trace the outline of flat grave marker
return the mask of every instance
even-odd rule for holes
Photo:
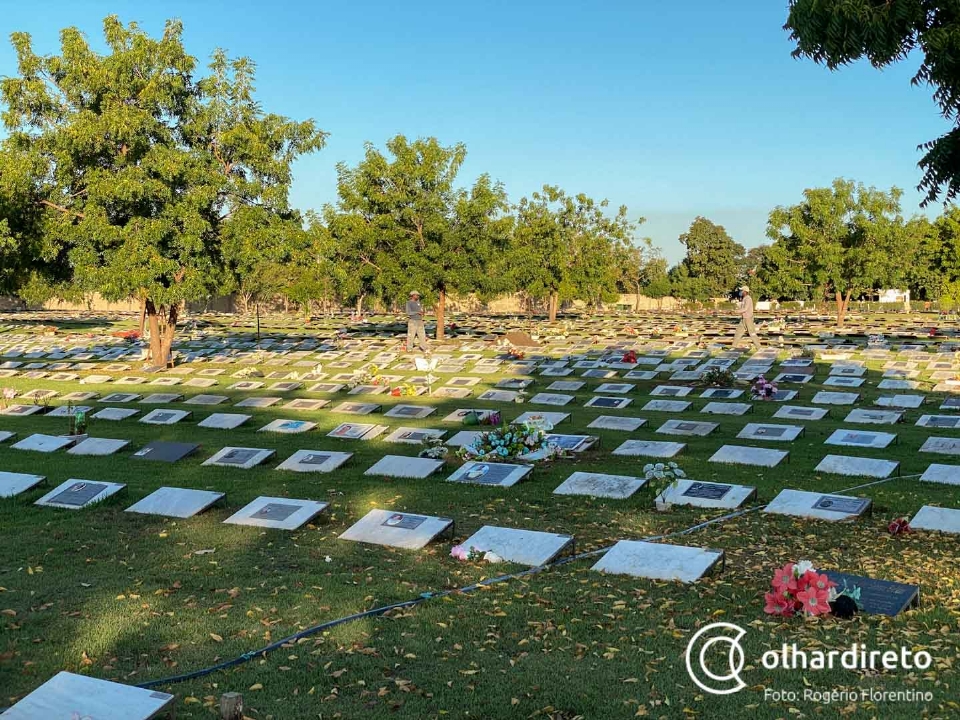
[[[275,454],[274,450],[268,449],[237,447],[225,447],[203,462],[203,466],[217,466],[249,469],[260,464]]]
[[[868,511],[871,506],[871,499],[837,495],[829,495],[813,492],[788,489],[784,489],[763,509],[764,513],[837,521],[856,519]]]
[[[662,434],[688,436],[707,436],[720,426],[716,423],[671,419],[662,424],[655,432]]]
[[[960,466],[955,465],[935,464],[929,465],[920,478],[921,481],[932,482],[951,485],[960,485]]]
[[[400,404],[393,407],[388,411],[384,413],[384,417],[413,419],[423,419],[435,412],[436,408],[428,406],[408,405]]]
[[[724,560],[724,552],[686,546],[640,541],[620,540],[590,569],[600,572],[666,581],[672,580],[687,583],[694,582]]]
[[[485,552],[492,552],[509,562],[535,567],[546,565],[573,544],[573,537],[568,535],[529,530],[500,527],[487,525],[482,527],[461,544],[468,549],[473,548]]]
[[[910,527],[916,530],[936,531],[951,534],[960,534],[960,509],[947,508],[924,505],[910,522]]]
[[[332,408],[332,412],[342,414],[365,415],[374,413],[380,410],[381,405],[372,403],[364,403],[344,402]]]
[[[960,455],[960,439],[955,438],[935,437],[929,437],[920,448],[920,452],[925,452],[950,455]]]
[[[296,472],[317,472],[326,473],[336,470],[353,457],[353,453],[346,452],[311,450],[299,450],[277,466],[276,470],[286,470]]]
[[[281,401],[281,398],[277,397],[249,397],[243,399],[235,404],[234,407],[267,408],[272,406]]]
[[[163,486],[129,507],[124,512],[180,518],[189,518],[204,511],[224,497],[224,493],[219,492],[182,488],[178,488]]]
[[[802,426],[760,423],[749,423],[735,436],[739,439],[762,441],[768,441],[791,442],[801,435],[805,431]]]
[[[387,430],[387,426],[371,424],[343,423],[332,430],[327,436],[333,438],[340,439],[369,441],[377,437]]]
[[[960,416],[942,415],[922,415],[915,424],[920,427],[939,428],[956,429],[960,429]]]
[[[139,420],[140,423],[159,425],[172,425],[177,423],[191,415],[190,411],[164,409],[157,409],[150,412]]]
[[[667,412],[683,412],[691,406],[691,402],[681,401],[659,400],[651,400],[641,409],[644,411]]]
[[[624,499],[631,496],[647,483],[646,478],[577,471],[573,473],[553,491],[554,494],[567,495],[582,495],[618,499]]]
[[[67,450],[67,454],[86,456],[107,456],[115,453],[130,443],[129,441],[120,439],[96,438],[87,437]]]
[[[887,478],[899,468],[899,462],[879,459],[834,455],[826,455],[816,467],[815,471],[830,474],[860,477]]]
[[[426,441],[432,439],[441,439],[447,431],[427,428],[399,427],[384,438],[384,442],[420,445]]]
[[[902,413],[895,411],[885,411],[861,409],[854,409],[844,418],[844,422],[849,423],[874,424],[897,424],[902,418]]]
[[[278,418],[272,421],[259,429],[259,432],[272,432],[284,434],[297,434],[306,432],[316,427],[316,423],[302,420],[294,420]]]
[[[827,415],[828,410],[824,408],[811,408],[795,406],[783,406],[777,410],[773,417],[779,419],[806,420],[816,421],[821,419]]]
[[[19,441],[10,447],[13,449],[46,453],[50,453],[73,446],[86,436],[54,436],[42,434],[33,434]]]
[[[861,591],[860,600],[863,607],[863,612],[870,614],[879,614],[894,616],[919,603],[919,586],[895,582],[875,579],[832,571],[824,571],[828,578],[838,585],[838,592],[846,586],[852,587],[859,587]]]
[[[52,678],[18,702],[2,714],[3,720],[87,720],[152,720],[174,710],[176,706],[176,696],[162,692],[140,688],[67,672],[60,672]]]
[[[40,506],[76,510],[99,502],[122,490],[126,485],[103,481],[93,481],[77,479],[70,479],[55,488],[34,503]]]
[[[591,429],[601,429],[628,432],[635,431],[645,424],[646,420],[642,418],[630,417],[611,416],[601,415],[594,419],[587,427]]]
[[[226,524],[240,525],[283,530],[295,530],[311,520],[328,507],[329,503],[310,500],[260,496],[222,522]]]
[[[476,461],[468,461],[447,478],[447,481],[503,487],[511,487],[524,478],[532,470],[531,466],[514,464]]]
[[[364,476],[378,476],[421,479],[428,477],[439,470],[444,465],[444,461],[435,459],[393,455],[385,455],[364,472]]]
[[[835,430],[825,441],[825,444],[839,446],[859,447],[879,449],[885,448],[896,439],[896,434],[877,432],[870,432],[842,429]]]
[[[789,452],[764,448],[758,448],[730,445],[724,445],[709,458],[709,462],[749,465],[763,467],[775,467],[784,459],[789,456]]]
[[[687,446],[683,443],[654,441],[644,440],[628,440],[617,448],[613,450],[612,454],[619,456],[634,456],[664,458],[672,458],[680,452]]]
[[[198,427],[223,430],[233,429],[243,424],[251,419],[251,415],[224,413],[214,413],[198,423]]]
[[[679,505],[708,508],[734,509],[739,507],[745,502],[755,496],[757,490],[753,487],[726,483],[704,482],[685,478],[676,480],[665,488],[656,499],[657,505]]]
[[[739,416],[750,412],[754,407],[748,403],[718,402],[708,402],[700,411],[701,413],[719,415],[732,415]]]
[[[32,489],[44,481],[45,477],[43,476],[19,473],[0,471],[0,498],[6,498],[14,496]]]
[[[132,458],[171,463],[176,462],[194,453],[200,446],[200,444],[164,441],[152,441],[147,444],[132,454]]]
[[[811,402],[815,404],[840,405],[853,405],[859,398],[859,393],[851,393],[820,391],[814,397]]]
[[[453,527],[453,519],[379,509],[373,509],[338,537],[343,540],[410,549],[420,549],[440,535]]]

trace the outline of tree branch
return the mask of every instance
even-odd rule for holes
[[[66,214],[72,215],[82,219],[85,218],[85,214],[56,204],[51,202],[47,200],[39,200],[40,204],[45,205]]]

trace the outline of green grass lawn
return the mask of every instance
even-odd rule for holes
[[[172,427],[91,420],[90,436],[130,439],[128,449],[104,458],[22,452],[0,444],[0,470],[46,475],[47,485],[0,505],[0,706],[11,704],[62,669],[135,684],[207,667],[328,620],[522,569],[518,566],[462,564],[450,558],[448,539],[414,552],[340,541],[337,536],[373,507],[453,517],[458,542],[487,524],[573,534],[579,553],[607,547],[614,542],[678,531],[722,514],[718,511],[654,510],[649,491],[623,501],[552,495],[552,490],[577,469],[637,476],[648,460],[610,455],[626,439],[678,440],[688,446],[676,459],[692,478],[756,485],[761,505],[785,487],[831,492],[860,484],[862,479],[819,475],[812,470],[826,453],[898,459],[904,476],[919,474],[932,462],[951,464],[950,457],[917,453],[926,436],[960,436],[955,430],[915,428],[919,415],[937,411],[936,397],[895,426],[858,426],[898,434],[897,442],[884,450],[824,446],[850,410],[835,407],[822,422],[772,421],[806,426],[806,433],[792,443],[755,443],[734,439],[745,423],[769,420],[780,403],[754,403],[755,411],[740,417],[700,415],[699,389],[685,414],[641,412],[652,388],[669,380],[638,382],[632,405],[619,412],[581,407],[601,380],[583,379],[587,384],[565,408],[377,396],[377,403],[431,404],[439,409],[427,420],[371,419],[384,424],[463,430],[441,419],[458,407],[501,407],[507,420],[527,410],[568,411],[574,417],[556,431],[601,435],[598,449],[535,469],[521,484],[505,489],[443,482],[454,467],[422,481],[364,477],[363,472],[384,454],[415,455],[418,447],[380,442],[341,442],[324,437],[339,422],[368,420],[329,413],[177,405],[194,416]],[[960,625],[960,548],[956,538],[923,533],[892,537],[885,528],[894,517],[911,516],[926,503],[960,508],[960,489],[904,477],[860,491],[874,500],[873,514],[849,525],[749,514],[669,541],[725,550],[725,569],[688,586],[591,572],[595,557],[334,628],[226,671],[160,689],[179,695],[179,718],[212,718],[221,692],[242,691],[250,718],[511,718],[724,717],[746,710],[756,717],[957,717]],[[763,595],[777,566],[804,558],[823,568],[922,585],[921,606],[896,618],[860,615],[853,619],[776,619],[763,613]],[[935,657],[932,669],[917,673],[789,672],[765,670],[755,662],[764,651],[794,641],[807,648],[842,649],[857,641],[878,648],[925,648]],[[703,694],[688,677],[682,654],[696,629],[719,618],[745,627],[746,691],[725,698]],[[291,533],[221,524],[225,518],[260,494],[328,501],[331,508],[315,523]],[[225,491],[225,499],[201,516],[182,521],[124,513],[124,509],[162,485]],[[763,690],[858,688],[931,691],[934,701],[915,704],[770,702]],[[75,512],[34,507],[39,496],[68,477],[127,483],[125,491],[93,508]],[[238,365],[226,365],[217,387],[101,386],[0,378],[0,386],[34,389],[225,394]],[[789,461],[774,469],[710,464],[707,459],[724,443],[790,449]],[[297,449],[349,450],[356,456],[332,475],[285,473],[272,469]],[[274,448],[277,457],[250,471],[201,466],[201,462],[226,445]],[[130,459],[131,451],[155,439],[202,443],[199,453],[174,465]],[[677,438],[654,433],[665,420],[678,417],[720,423],[708,437]],[[66,433],[66,419],[0,416],[0,430]],[[600,414],[645,417],[648,424],[633,433],[588,430],[587,425]],[[255,417],[239,429],[225,432],[197,428],[196,422],[212,412],[242,412]],[[257,429],[276,417],[312,419],[318,427],[303,435],[258,434]],[[829,369],[820,364],[814,382],[801,386],[793,405],[807,405],[821,387]],[[882,363],[871,361],[859,408],[873,404]],[[473,388],[476,396],[507,375],[495,374]],[[536,377],[531,396],[559,378]],[[313,397],[301,390],[283,397]]]

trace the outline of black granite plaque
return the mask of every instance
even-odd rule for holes
[[[490,485],[500,485],[515,469],[515,467],[495,464],[484,464],[472,466],[470,470],[457,479],[461,482],[466,482]]]
[[[259,451],[254,449],[234,448],[220,458],[218,462],[222,463],[242,465],[255,457]]]
[[[733,487],[729,485],[711,483],[695,482],[687,490],[682,493],[682,496],[699,498],[713,500],[719,500],[726,496]]]
[[[813,506],[814,509],[825,510],[845,514],[859,515],[863,513],[870,504],[870,500],[862,498],[834,496],[821,496]]]
[[[620,408],[624,403],[624,399],[620,398],[596,397],[591,402],[591,407],[612,408]]]
[[[197,444],[157,441],[153,441],[134,453],[133,457],[137,458],[171,463],[179,460],[193,453],[200,446]]]
[[[933,416],[928,420],[927,425],[931,427],[944,427],[955,428],[960,422],[960,418],[939,416]]]
[[[103,491],[107,489],[107,485],[101,483],[83,482],[78,482],[70,486],[48,500],[47,502],[51,503],[81,507],[87,504]]]
[[[411,515],[400,513],[396,513],[387,518],[382,524],[382,526],[391,527],[410,530],[415,529],[425,522],[427,518],[422,516]]]
[[[256,512],[250,515],[250,519],[260,519],[281,522],[285,520],[298,511],[302,509],[301,505],[275,503],[268,503],[261,508]]]
[[[325,454],[308,454],[299,459],[300,464],[317,466],[322,465],[329,461],[332,456]]]
[[[832,571],[824,571],[828,578],[837,584],[837,592],[841,591],[845,587],[859,587],[861,591],[860,602],[863,608],[863,612],[870,614],[879,614],[894,616],[912,606],[919,604],[919,586],[864,577]]]

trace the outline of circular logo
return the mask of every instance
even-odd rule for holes
[[[735,693],[747,686],[739,677],[745,663],[744,653],[740,643],[741,638],[746,634],[746,630],[735,624],[724,622],[717,622],[704,627],[693,636],[688,644],[685,655],[687,671],[694,683],[706,692],[717,695],[726,695]],[[719,668],[724,672],[716,672],[708,666],[706,654],[714,645],[727,646],[725,667]],[[695,651],[699,644],[699,652]]]

